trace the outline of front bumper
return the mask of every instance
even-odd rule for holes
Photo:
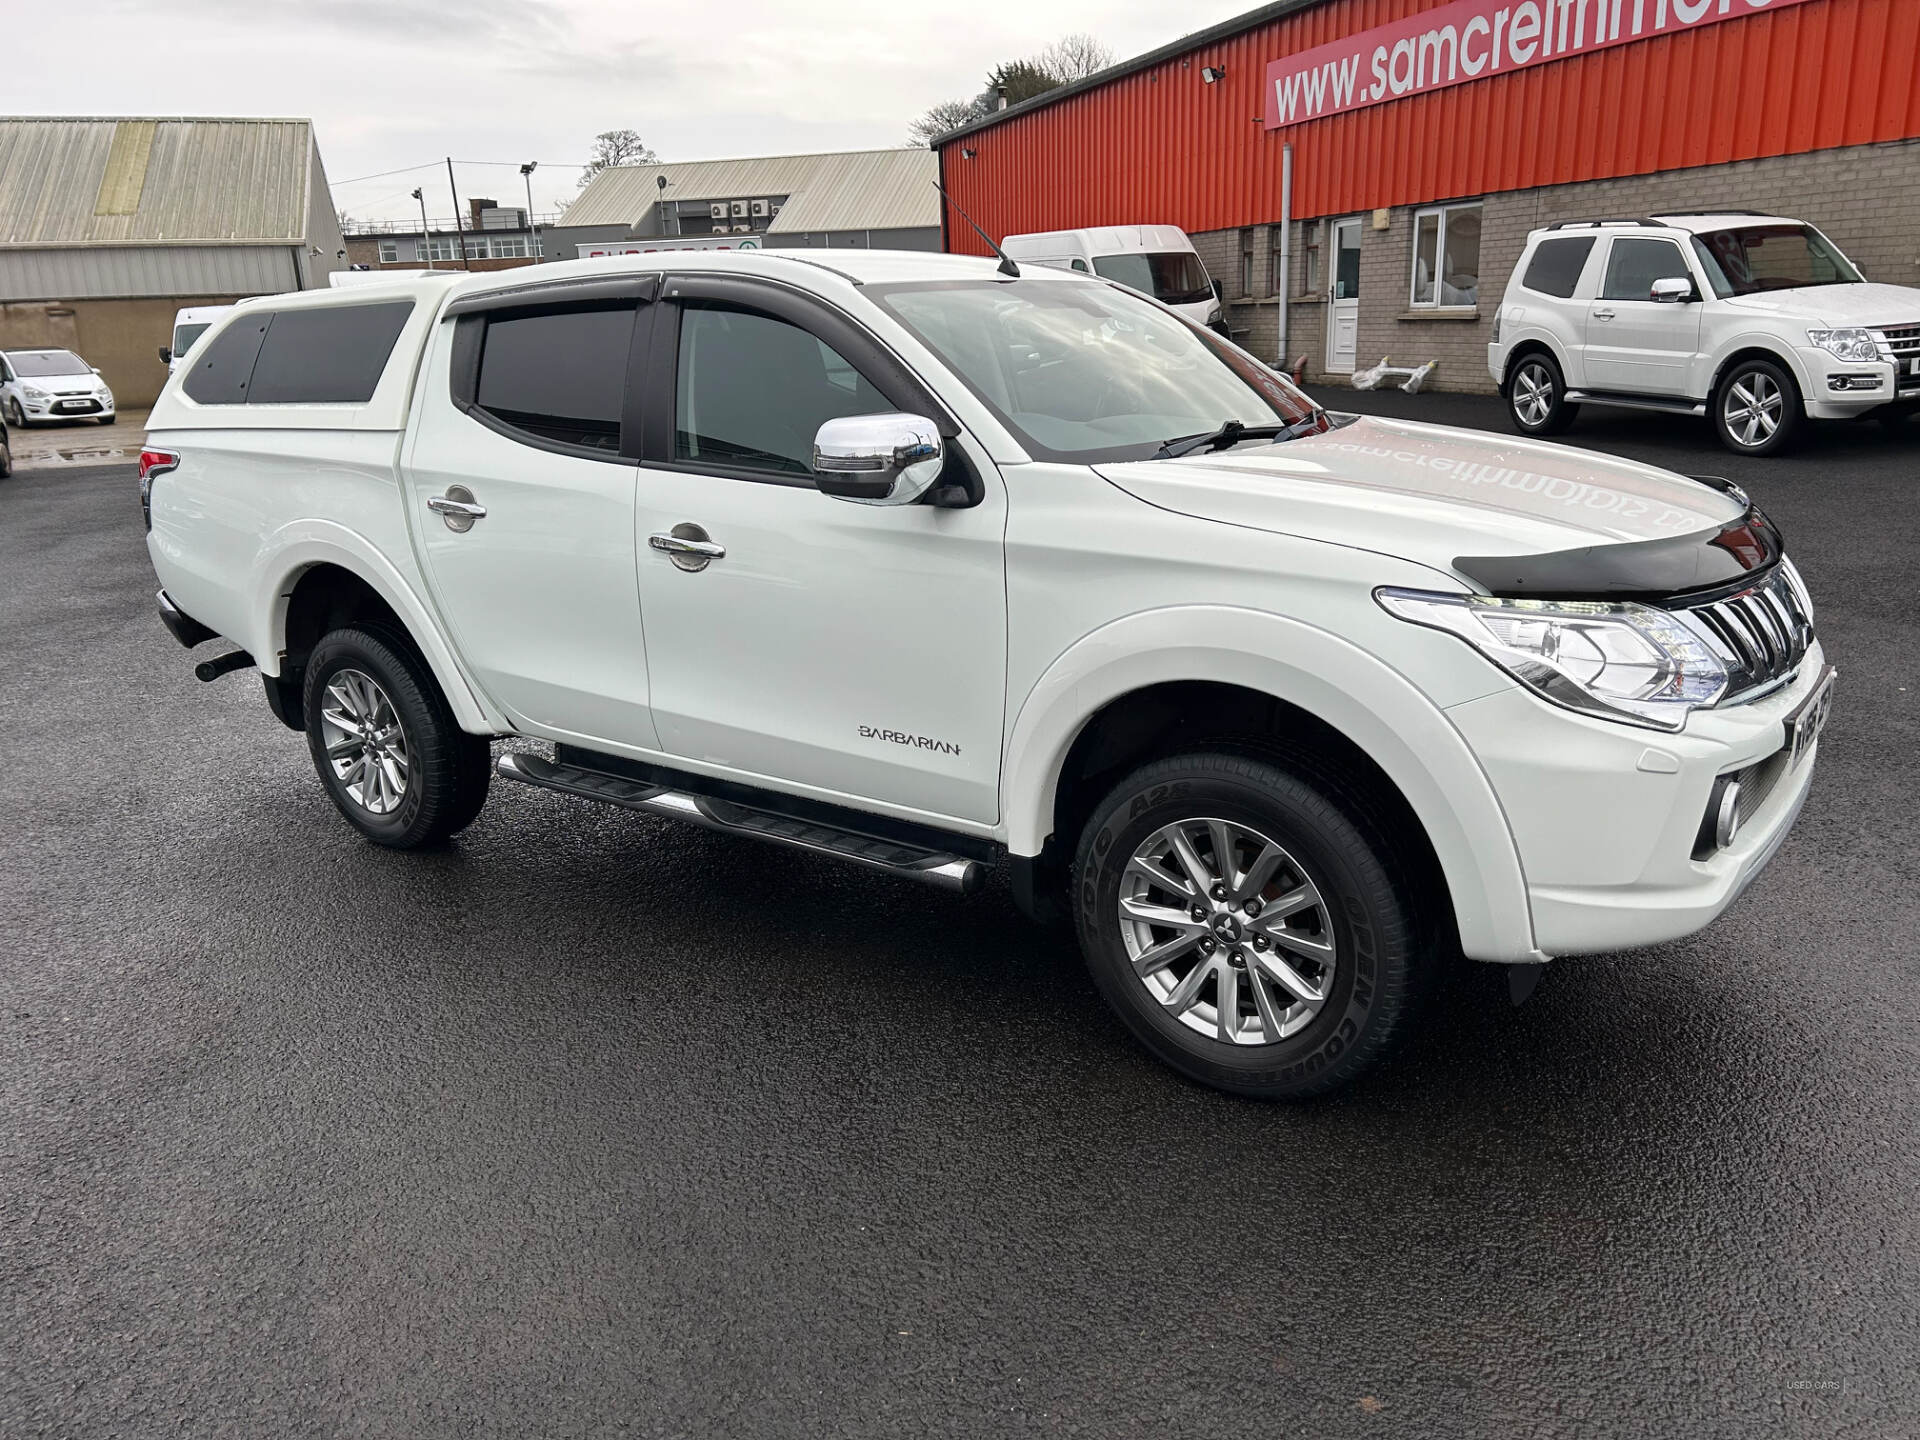
[[[1518,687],[1455,706],[1447,714],[1477,755],[1505,811],[1525,874],[1536,947],[1546,955],[1595,953],[1658,944],[1690,935],[1712,922],[1754,881],[1783,843],[1810,790],[1819,744],[1776,780],[1729,846],[1695,860],[1697,843],[1717,778],[1762,763],[1783,751],[1786,718],[1818,685],[1825,666],[1817,641],[1791,685],[1756,702],[1693,714],[1685,731],[1675,735],[1596,720],[1556,708]]]
[[[1808,380],[1805,404],[1808,415],[1821,419],[1847,419],[1884,407],[1902,404],[1920,406],[1920,371],[1911,360],[1852,363],[1841,361],[1821,349],[1802,347],[1798,353]]]
[[[25,418],[29,421],[43,421],[96,418],[115,415],[115,402],[111,396],[86,395],[76,396],[51,395],[38,401],[23,398],[21,402]]]

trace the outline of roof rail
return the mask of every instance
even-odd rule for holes
[[[1664,212],[1669,215],[1686,214],[1702,216],[1718,215],[1752,216],[1766,218],[1774,218],[1777,212],[1751,209],[1742,209],[1718,207],[1705,207],[1701,209],[1683,212],[1679,211]]]
[[[1644,217],[1605,217],[1596,219],[1580,220],[1566,220],[1550,224],[1546,229],[1556,231],[1565,229],[1587,227],[1595,228],[1611,225],[1630,225],[1651,228],[1668,228],[1655,219]]]

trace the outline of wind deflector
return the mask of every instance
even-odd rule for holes
[[[1785,553],[1779,530],[1755,507],[1749,506],[1741,518],[1724,527],[1653,540],[1607,544],[1533,555],[1455,558],[1453,567],[1489,595],[1502,598],[1611,599],[1664,600],[1738,586],[1776,565]]]

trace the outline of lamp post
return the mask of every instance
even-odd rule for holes
[[[526,213],[529,232],[529,254],[535,260],[540,259],[537,227],[534,221],[534,213],[531,192],[531,175],[537,167],[537,162],[526,162],[519,167],[526,189],[527,209]]]
[[[426,256],[427,266],[430,270],[434,268],[431,253],[431,245],[422,188],[415,188],[411,193],[412,197],[420,204],[422,223],[422,232],[421,245]]]

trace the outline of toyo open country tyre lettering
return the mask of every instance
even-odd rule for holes
[[[1543,353],[1525,355],[1516,365],[1508,382],[1507,394],[1510,417],[1517,429],[1531,437],[1563,433],[1578,415],[1579,406],[1565,401],[1566,388],[1561,369],[1551,356]]]
[[[1342,1086],[1383,1056],[1404,1031],[1434,961],[1418,935],[1411,897],[1393,877],[1406,873],[1381,828],[1299,774],[1264,759],[1228,753],[1197,753],[1150,764],[1117,786],[1084,828],[1073,873],[1075,922],[1093,980],[1136,1037],[1162,1061],[1204,1084],[1264,1099],[1308,1096]]]
[[[428,668],[405,639],[381,629],[342,629],[328,633],[312,651],[304,676],[304,715],[314,766],[336,807],[366,838],[389,848],[410,849],[440,841],[469,825],[483,806],[491,779],[489,741],[461,731]]]

